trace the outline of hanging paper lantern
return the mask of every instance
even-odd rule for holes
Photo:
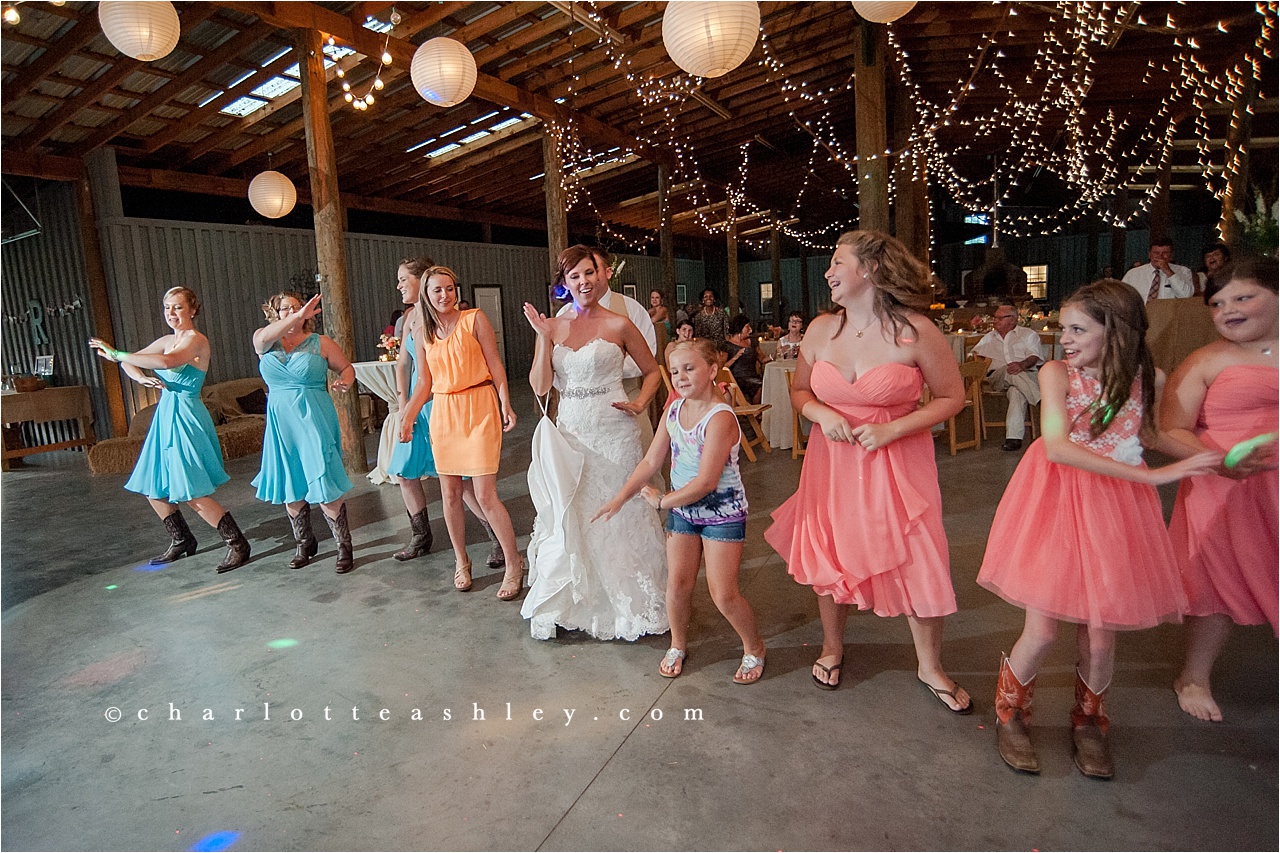
[[[663,42],[672,60],[687,73],[699,77],[720,77],[739,66],[752,51],[758,37],[760,22],[759,6],[754,0],[723,2],[704,0],[674,0],[668,3],[663,16],[662,29]]]
[[[853,7],[861,17],[870,22],[883,24],[895,21],[907,14],[916,4],[915,0],[907,2],[866,2],[866,0],[851,0]]]
[[[272,219],[280,218],[288,214],[296,204],[297,194],[295,187],[289,178],[278,171],[268,170],[257,175],[251,182],[248,189],[248,197],[251,205],[259,214]]]
[[[123,54],[142,61],[152,61],[168,55],[177,44],[180,32],[179,17],[172,4],[166,0],[155,2],[132,2],[128,0],[104,0],[99,5],[100,28],[112,44]]]
[[[435,37],[420,45],[412,58],[410,72],[415,90],[427,101],[440,107],[449,107],[460,103],[470,96],[477,78],[477,68],[473,55],[461,42],[445,37]]]

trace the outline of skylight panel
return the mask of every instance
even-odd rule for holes
[[[219,111],[222,113],[239,117],[244,117],[267,105],[267,102],[256,98],[246,96],[240,98],[224,107]]]
[[[491,127],[489,131],[497,131],[519,123],[524,120],[519,117],[511,117]]]
[[[459,143],[451,143],[424,155],[428,158],[433,158],[438,157],[444,154],[462,147]]]
[[[229,84],[228,88],[233,88],[246,80],[255,74],[257,72],[251,70],[244,73]]]
[[[367,29],[371,30],[380,34],[385,34],[394,28],[393,24],[389,22],[384,22],[378,19],[370,17],[366,19],[362,26]]]
[[[267,67],[294,49],[290,47],[285,47],[280,49],[277,53],[273,55],[261,63],[261,67]]]
[[[213,93],[198,104],[198,108],[202,108],[204,107],[225,93],[221,90],[220,90]]]
[[[490,119],[499,115],[501,111],[494,111],[484,115],[483,115],[469,122],[471,125],[482,123]]]
[[[405,153],[410,153],[436,141],[434,136],[416,144],[407,149]]]
[[[490,131],[486,130],[483,130],[476,133],[474,133],[460,140],[459,141],[459,145],[464,145],[490,135]]]
[[[299,81],[281,77],[274,77],[252,91],[253,95],[268,99],[276,98],[300,86]]]

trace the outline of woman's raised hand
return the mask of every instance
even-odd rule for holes
[[[119,362],[115,355],[115,350],[103,340],[96,338],[89,339],[89,346],[96,351],[99,356],[114,363]]]
[[[321,294],[317,293],[306,302],[301,308],[298,313],[303,321],[310,319],[321,313]]]
[[[526,302],[523,308],[524,314],[527,320],[536,333],[540,335],[548,338],[552,337],[553,327],[553,322],[546,315],[541,313],[530,303]]]

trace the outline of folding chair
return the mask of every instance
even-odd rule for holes
[[[801,424],[801,417],[798,411],[792,405],[792,458],[796,459],[805,455],[807,447],[807,438],[804,433]],[[788,392],[789,396],[793,387],[794,379],[794,371],[785,371]]]
[[[950,453],[953,457],[959,449],[973,448],[980,449],[983,436],[982,423],[983,419],[982,406],[982,383],[992,359],[981,357],[960,364],[960,371],[964,383],[965,409],[972,409],[973,429],[973,439],[957,442],[956,425],[957,416],[952,416],[948,421]]]
[[[735,380],[731,372],[726,368],[721,368],[716,382],[728,387],[734,414],[746,421],[755,433],[755,439],[749,439],[745,430],[741,430],[740,444],[748,459],[753,462],[757,460],[752,448],[757,445],[761,446],[765,452],[772,452],[772,447],[768,442],[759,419],[762,413],[771,408],[770,404],[750,404]]]

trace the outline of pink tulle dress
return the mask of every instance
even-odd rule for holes
[[[1268,624],[1277,632],[1279,534],[1277,530],[1280,505],[1277,498],[1280,476],[1273,470],[1255,474],[1241,481],[1209,474],[1181,481],[1169,529],[1189,601],[1188,615],[1228,614],[1236,624]],[[1205,445],[1225,452],[1238,442],[1279,428],[1278,370],[1264,365],[1236,365],[1223,369],[1207,389],[1195,431]]]
[[[1016,606],[1041,612],[1058,619],[1113,630],[1144,629],[1166,621],[1180,621],[1186,602],[1156,488],[1048,461],[1042,439],[1037,439],[1028,449],[1004,492],[992,525],[978,583]],[[1067,415],[1070,425],[1069,440],[1094,452],[1134,466],[1144,466],[1139,436],[1142,414],[1139,380],[1135,380],[1129,399],[1100,437],[1090,437],[1089,420],[1102,391],[1099,380],[1068,365]]]
[[[790,574],[820,595],[830,595],[838,603],[874,610],[880,616],[941,616],[956,612],[932,436],[927,432],[910,435],[872,452],[856,444],[830,441],[815,428],[808,445],[797,492],[774,511],[765,539],[786,561]],[[922,378],[918,368],[896,363],[878,365],[848,383],[834,365],[820,360],[814,364],[810,383],[818,400],[840,412],[852,425],[889,422],[913,411],[921,398]]]

